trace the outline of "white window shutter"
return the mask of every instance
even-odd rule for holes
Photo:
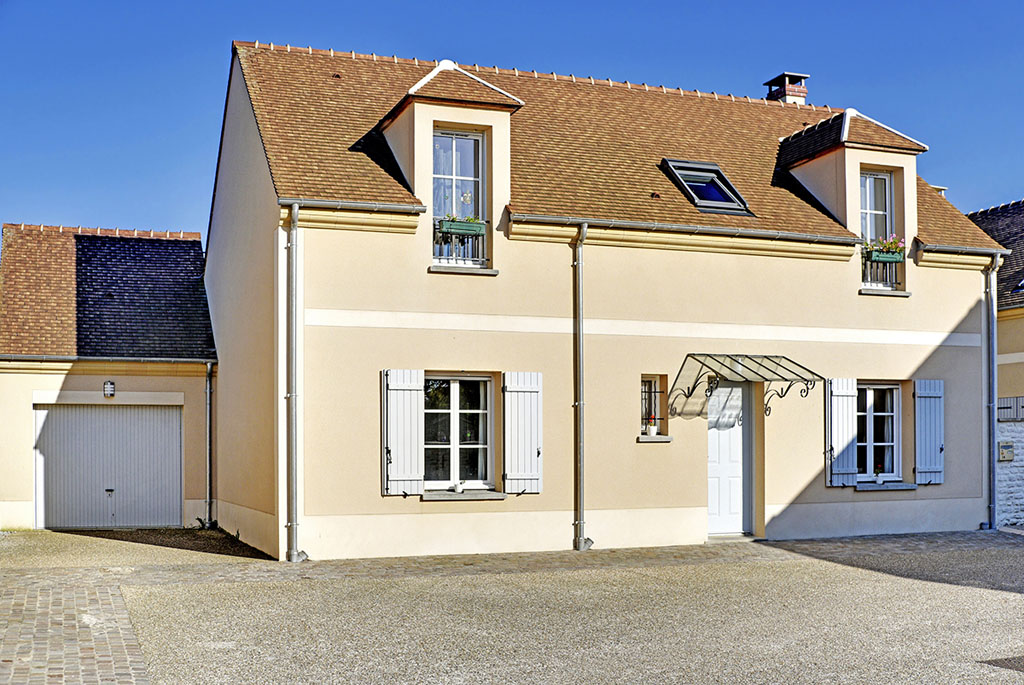
[[[916,457],[915,472],[917,484],[942,484],[944,479],[944,382],[940,380],[915,380],[915,439]]]
[[[383,495],[416,495],[424,493],[424,370],[391,369],[383,371],[383,419],[382,423],[383,441]]]
[[[503,375],[504,433],[504,491],[513,494],[542,492],[542,374],[538,372],[507,372]]]
[[[830,439],[828,460],[829,468],[828,486],[855,486],[857,481],[857,381],[854,377],[828,380],[829,398],[829,433]]]

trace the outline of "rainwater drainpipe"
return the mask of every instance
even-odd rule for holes
[[[575,407],[576,461],[576,499],[574,529],[574,550],[585,551],[591,548],[593,541],[585,536],[584,507],[584,382],[583,277],[583,244],[586,239],[588,224],[582,221],[579,225],[578,234],[574,243],[574,273],[575,309],[574,313],[575,339]]]
[[[996,471],[998,452],[997,391],[997,335],[996,294],[996,271],[999,265],[1000,254],[993,254],[990,266],[984,270],[985,284],[984,290],[986,310],[987,336],[987,398],[986,405],[988,424],[989,482],[988,529],[995,529],[997,512],[996,481]]]
[[[298,548],[297,463],[297,328],[298,324],[297,301],[297,283],[298,261],[297,251],[299,203],[292,203],[290,209],[290,229],[288,233],[286,269],[286,406],[287,413],[286,422],[287,518],[287,547],[286,558],[288,562],[301,562],[308,556]]]
[[[206,369],[206,478],[206,513],[203,528],[210,529],[215,526],[212,511],[213,494],[212,467],[213,438],[212,423],[212,392],[213,362],[206,362]]]

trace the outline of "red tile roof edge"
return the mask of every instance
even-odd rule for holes
[[[150,230],[93,228],[78,226],[4,223],[1,228],[27,231],[52,232],[113,237],[176,240],[201,240],[201,234],[197,232],[173,231],[156,231]]]
[[[752,98],[748,96],[738,96],[669,87],[663,85],[651,86],[645,83],[619,82],[609,79],[596,79],[591,76],[585,77],[527,70],[513,69],[456,63],[462,69],[485,75],[489,73],[509,75],[527,78],[542,78],[560,82],[609,87],[622,87],[632,90],[671,95],[687,96],[768,106],[840,113],[844,109],[823,105],[789,103],[763,98]],[[235,40],[232,44],[234,49],[241,48],[261,49],[350,58],[419,66],[437,66],[441,60],[420,60],[416,58],[403,58],[396,55],[388,56],[358,53],[354,51],[336,51],[332,49],[320,49],[309,46],[304,47]]]

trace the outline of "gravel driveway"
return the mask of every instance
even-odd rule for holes
[[[1024,673],[982,662],[1024,656],[1024,537],[1001,533],[964,533],[764,544],[740,542],[676,548],[302,563],[298,565],[35,531],[0,536],[0,680],[24,681],[30,675],[75,678],[91,675],[129,682],[515,682],[570,683],[637,682],[1023,682]],[[42,554],[48,546],[58,551],[78,549],[65,565]],[[12,561],[14,549],[34,549],[31,568]]]

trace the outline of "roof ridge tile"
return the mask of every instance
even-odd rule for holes
[[[576,78],[572,75],[567,75],[550,72],[551,80],[568,84],[597,85],[625,88],[632,91],[640,92],[639,88],[633,88],[630,81],[619,82],[612,79],[596,79],[592,76]],[[338,52],[331,48],[323,49],[310,47],[294,54],[327,56],[337,58],[344,56],[351,59],[359,59],[376,62],[380,62],[377,55],[373,53],[366,54],[353,51]],[[232,41],[233,49],[244,48],[260,50],[292,52],[290,48],[272,43],[261,43],[257,41],[240,41]],[[696,90],[686,90],[680,87],[670,87],[650,88],[645,84],[640,84],[645,86],[643,92],[702,97],[710,94]],[[541,74],[534,70],[521,70],[517,68],[501,68],[496,66],[484,67],[498,75],[504,74],[514,76],[540,78]],[[403,64],[413,66],[437,66],[441,60],[420,60],[416,58],[405,58],[394,55],[391,61],[385,59],[385,63]],[[778,103],[781,108],[822,110],[839,113],[843,109],[824,105],[785,103],[779,99]],[[730,102],[735,103],[768,105],[770,101],[765,98],[753,99],[748,96],[740,96],[746,99],[731,97]],[[455,62],[456,66],[463,69],[480,71],[479,66]],[[712,92],[716,101],[725,101]]]
[[[1006,209],[1010,209],[1018,205],[1024,204],[1024,199],[1019,199],[1007,203],[1003,203],[997,206],[995,205],[985,208],[979,209],[968,213],[965,215],[969,217],[971,216],[985,214],[992,212],[998,212]]]
[[[141,232],[137,229],[132,229],[88,227],[79,226],[75,227],[59,225],[12,223],[3,223],[1,228],[23,231],[54,232],[84,235],[95,235],[112,237],[194,241],[201,240],[200,232],[172,231],[158,231],[150,230]]]

